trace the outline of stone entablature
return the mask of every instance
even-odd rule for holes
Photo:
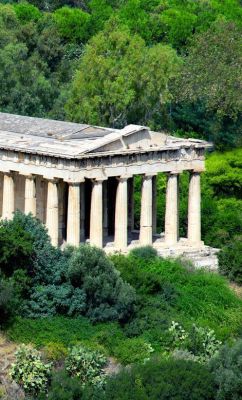
[[[201,248],[201,210],[200,175],[204,168],[204,152],[211,145],[204,141],[191,139],[182,139],[169,136],[162,132],[152,132],[146,127],[130,125],[121,130],[104,128],[0,113],[0,218],[11,218],[13,213],[17,209],[37,216],[47,226],[53,245],[60,245],[64,242],[75,245],[88,240],[91,244],[111,250],[125,251],[135,245],[153,245],[166,249],[181,246],[191,248]],[[188,201],[188,234],[186,239],[179,240],[179,175],[184,171],[190,171],[190,179]],[[158,235],[156,231],[156,198],[157,194],[156,175],[162,172],[167,174],[166,206],[164,234]],[[140,229],[138,233],[134,231],[134,208],[133,179],[135,175],[142,175]]]

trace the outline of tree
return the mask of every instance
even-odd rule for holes
[[[69,7],[65,6],[55,11],[54,15],[54,19],[57,25],[58,29],[60,33],[63,38],[69,41],[84,41],[89,37],[88,30],[88,26],[90,18],[89,14],[79,9],[73,9]]]
[[[117,19],[112,19],[103,31],[92,38],[86,48],[75,77],[69,99],[66,106],[68,117],[75,121],[117,127],[122,127],[126,124],[130,123],[149,124],[155,127],[157,118],[161,114],[163,105],[171,98],[169,88],[170,79],[174,77],[179,66],[179,59],[174,51],[170,47],[159,44],[150,48],[146,47],[143,39],[136,35],[132,36],[127,27],[119,26]]]
[[[207,32],[196,35],[192,44],[189,49],[189,53],[185,60],[183,68],[181,73],[177,80],[175,94],[177,102],[194,105],[196,109],[202,106],[203,121],[215,114],[215,119],[213,123],[213,140],[233,143],[237,144],[241,143],[242,137],[241,131],[236,138],[232,130],[230,132],[229,139],[221,135],[229,121],[240,126],[241,108],[242,103],[241,96],[242,68],[241,43],[241,29],[231,22],[216,21]]]

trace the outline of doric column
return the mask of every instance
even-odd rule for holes
[[[107,181],[104,181],[103,184],[103,233],[106,238],[108,235],[108,198],[107,185]]]
[[[141,197],[141,206],[140,229],[140,238],[139,236],[140,245],[152,245],[152,179],[153,177],[149,175],[145,175],[143,178],[142,184]]]
[[[194,243],[201,244],[201,200],[200,177],[200,172],[193,171],[190,175],[189,189],[188,208],[188,238],[189,242]]]
[[[118,179],[118,183],[116,195],[115,216],[115,235],[114,239],[115,245],[115,249],[122,250],[127,249],[128,235],[128,206],[127,185],[127,181],[128,177],[121,177],[116,179]]]
[[[76,183],[70,182],[68,184],[68,197],[67,220],[67,243],[74,246],[79,246],[80,242],[80,183]]]
[[[93,183],[91,197],[91,201],[90,222],[90,244],[94,245],[101,248],[103,247],[103,180],[99,180],[95,179],[97,180],[93,180]]]
[[[171,245],[176,244],[178,240],[179,231],[178,227],[179,223],[179,215],[178,204],[179,198],[178,193],[179,189],[178,178],[178,173],[172,173],[172,172],[168,174],[167,180],[166,197],[165,227],[165,240],[166,244]]]
[[[31,175],[29,175],[25,177],[25,214],[31,213],[34,216],[36,216],[36,184],[35,177]]]
[[[128,231],[131,232],[134,230],[134,177],[131,177],[128,181]]]
[[[12,174],[10,173],[4,173],[3,184],[3,194],[2,215],[2,219],[10,219],[13,217],[15,202],[14,196],[15,198],[14,182],[14,178]]]
[[[153,234],[156,234],[157,232],[157,176],[153,176],[152,181],[152,228]]]
[[[58,225],[59,220],[58,217],[58,190],[57,181],[53,179],[54,180],[48,180],[47,197],[46,218],[46,224],[50,238],[51,238],[51,242],[53,246],[58,246],[58,230],[59,232]]]
[[[80,184],[80,206],[81,204],[80,211],[80,241],[83,242],[85,241],[85,182],[84,182]]]

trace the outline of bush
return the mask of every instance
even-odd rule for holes
[[[133,338],[124,340],[119,342],[116,348],[114,349],[113,354],[116,358],[117,357],[120,362],[125,365],[147,361],[150,357],[154,350],[151,345],[151,344],[146,341],[143,338],[139,337],[137,338]]]
[[[215,335],[213,330],[202,328],[204,327],[199,327],[193,324],[190,331],[186,331],[183,327],[176,322],[172,321],[172,326],[168,329],[171,336],[172,342],[170,345],[176,350],[185,350],[193,356],[195,360],[201,363],[205,363],[215,356],[219,349],[222,343],[216,339]]]
[[[14,315],[16,311],[17,301],[15,294],[14,287],[13,283],[5,279],[1,279],[0,284],[0,323],[6,322],[10,317]]]
[[[38,396],[37,400],[46,400],[44,399],[53,400],[78,400],[82,399],[82,386],[79,378],[75,377],[70,377],[66,372],[61,370],[61,371],[54,372],[51,378],[51,383],[47,395],[43,393]]]
[[[216,358],[212,359],[210,363],[210,370],[212,371],[217,389],[216,400],[240,400],[242,397],[242,340],[238,340],[232,347],[228,345],[223,346],[220,351]]]
[[[135,292],[133,288],[122,280],[119,273],[114,267],[113,263],[107,258],[102,250],[88,245],[82,245],[75,249],[70,259],[68,272],[68,276],[72,285],[76,288],[81,288],[85,294],[87,307],[86,315],[93,321],[103,321],[119,319],[123,321],[128,319],[133,314],[136,299]]]
[[[148,246],[137,247],[139,248],[134,248],[134,249],[130,251],[130,255],[132,255],[132,256],[146,260],[150,260],[158,256],[157,250],[152,247],[153,246],[146,245]]]
[[[13,272],[18,269],[27,269],[31,272],[33,265],[32,267],[31,257],[33,250],[33,241],[31,236],[24,228],[20,220],[17,218],[15,214],[12,220],[4,220],[0,222],[0,270],[8,277],[12,276]]]
[[[29,346],[22,345],[18,349],[15,354],[16,358],[16,362],[12,364],[10,371],[10,375],[12,379],[16,382],[23,388],[26,393],[31,394],[35,394],[41,391],[45,391],[50,378],[51,370],[51,364],[45,364],[41,359],[41,353]]]
[[[82,289],[76,288],[67,283],[63,283],[62,285],[58,286],[53,285],[39,286],[34,287],[31,295],[29,300],[25,304],[22,310],[22,314],[30,318],[34,318],[47,317],[54,316],[59,314],[71,316],[78,316],[85,313],[86,307],[86,297],[84,292]]]
[[[160,276],[151,272],[147,270],[147,263],[153,258],[147,259],[132,255],[126,256],[119,254],[117,255],[113,255],[111,258],[116,268],[120,271],[122,278],[132,285],[139,293],[144,294],[153,294],[162,292],[163,286],[163,282]],[[139,250],[138,248],[134,250]]]
[[[43,349],[44,354],[47,359],[54,362],[60,361],[64,359],[67,356],[68,352],[67,348],[61,343],[60,343],[48,342]]]
[[[26,271],[22,270],[16,270],[13,274],[11,278],[5,278],[0,275],[0,323],[6,323],[8,319],[17,314],[21,307],[23,301],[23,297],[25,296],[28,291],[29,287],[29,279],[26,273]]]
[[[164,400],[170,399],[177,400],[214,400],[214,384],[211,373],[205,367],[196,363],[182,360],[163,360],[153,359],[143,365],[124,370],[119,374],[108,379],[106,389],[105,400]]]
[[[104,373],[103,368],[107,363],[107,359],[101,354],[97,352],[86,349],[80,346],[75,346],[71,348],[65,362],[65,366],[66,370],[71,376],[75,376],[79,378],[82,385],[91,384],[101,386],[104,384],[105,377]]]
[[[240,284],[242,283],[242,256],[241,258],[242,250],[242,236],[235,236],[229,243],[222,248],[218,255],[219,261],[219,270],[222,274],[227,276],[229,279],[234,281]]]

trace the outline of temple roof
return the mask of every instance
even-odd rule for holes
[[[211,147],[208,143],[201,140],[177,138],[169,135],[164,132],[153,132],[148,127],[136,125],[129,125],[122,129],[114,129],[69,122],[22,116],[5,113],[0,113],[0,149],[5,149],[36,154],[43,154],[57,157],[72,158],[81,158],[93,155],[134,152],[155,151],[168,148],[187,147]]]

